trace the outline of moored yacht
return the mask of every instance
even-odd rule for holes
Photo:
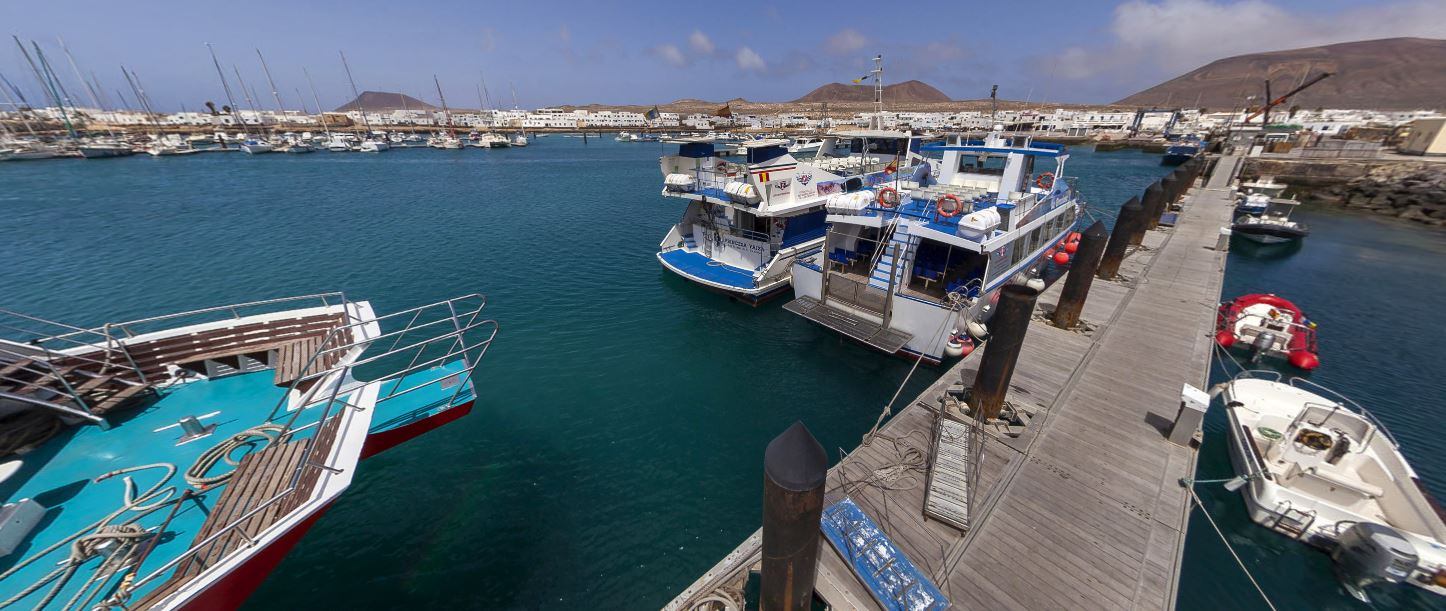
[[[135,151],[130,144],[115,139],[100,139],[82,143],[78,147],[80,154],[87,159],[113,158],[132,155]]]
[[[1299,203],[1294,200],[1272,199],[1267,203],[1264,211],[1257,214],[1246,214],[1235,219],[1231,227],[1232,235],[1237,235],[1244,239],[1267,245],[1280,244],[1300,241],[1309,235],[1309,229],[1303,224],[1290,219],[1290,214]]]
[[[0,309],[8,339],[0,340],[0,406],[8,436],[0,442],[0,489],[8,501],[4,508],[0,600],[32,609],[228,609],[238,607],[351,483],[360,460],[466,414],[475,402],[471,374],[496,334],[496,322],[481,319],[483,297],[470,295],[381,316],[368,303],[334,293],[232,305],[84,329]],[[356,368],[386,374],[358,380]]]
[[[790,265],[797,254],[820,246],[823,237],[826,193],[819,193],[817,182],[839,177],[794,159],[786,150],[787,140],[757,140],[745,144],[743,162],[727,161],[708,138],[680,141],[678,154],[660,158],[666,196],[688,201],[681,220],[672,227],[662,241],[657,257],[665,268],[695,282],[753,304],[787,289]]]
[[[1074,189],[1061,177],[1068,156],[1063,147],[1022,136],[1006,137],[999,126],[982,141],[959,134],[921,148],[923,153],[942,153],[939,159],[928,159],[896,146],[897,139],[868,135],[850,149],[876,150],[896,162],[863,161],[866,172],[854,177],[817,182],[816,189],[828,193],[828,234],[824,245],[798,256],[792,271],[795,298],[785,308],[879,350],[933,362],[964,353],[967,346],[986,337],[997,291],[1007,283],[1028,283],[1043,266],[1046,254],[1071,234],[1082,204]],[[852,167],[861,162],[845,157],[832,167]]]
[[[276,148],[274,144],[267,140],[259,138],[249,138],[240,145],[241,150],[246,153],[254,155],[273,152]]]
[[[1338,575],[1347,590],[1362,601],[1369,601],[1368,589],[1380,583],[1406,583],[1446,596],[1446,527],[1439,506],[1430,496],[1387,429],[1359,404],[1317,384],[1294,378],[1284,382],[1278,372],[1246,371],[1220,387],[1229,423],[1229,454],[1249,515],[1254,522],[1296,540],[1329,550]]]

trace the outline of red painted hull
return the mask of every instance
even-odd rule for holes
[[[369,434],[365,440],[360,459],[366,459],[432,430],[454,421],[470,413],[474,405],[474,401],[469,401],[465,403],[410,424],[386,431]]]
[[[279,563],[329,507],[328,504],[291,530],[257,552],[246,562],[196,596],[182,604],[180,608],[189,611],[206,611],[229,610],[238,608],[265,579],[272,573]]]

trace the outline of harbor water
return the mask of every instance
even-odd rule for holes
[[[754,309],[700,288],[663,270],[653,255],[683,204],[660,196],[659,144],[551,136],[522,149],[250,156],[234,153],[0,164],[0,306],[81,325],[284,295],[340,290],[390,311],[472,291],[485,292],[502,332],[477,373],[478,407],[471,415],[363,463],[354,484],[249,601],[250,608],[657,608],[754,530],[760,521],[762,452],[769,438],[802,419],[837,460],[839,449],[855,446],[908,372],[909,362],[868,351],[781,309],[782,299]],[[1445,239],[1428,229],[1304,209],[1297,214],[1316,232],[1301,252],[1273,259],[1232,254],[1225,294],[1270,290],[1298,301],[1321,326],[1323,367],[1312,377],[1362,400],[1390,425],[1435,494],[1446,494],[1446,442],[1436,437],[1445,391],[1433,349],[1434,305],[1446,300]],[[1281,581],[1266,586],[1280,608],[1355,606],[1335,587],[1326,557],[1246,523],[1238,496],[1202,486],[1202,496],[1254,570]],[[1259,605],[1249,583],[1197,513],[1188,544],[1179,606],[1190,609]],[[1157,155],[1075,149],[1068,170],[1101,218],[1166,172]],[[1208,419],[1200,477],[1228,476],[1220,412]],[[902,396],[914,396],[943,370],[923,367]]]

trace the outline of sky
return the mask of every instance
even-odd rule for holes
[[[233,89],[236,69],[266,109],[275,107],[256,50],[261,49],[286,107],[316,109],[303,69],[312,75],[321,105],[330,110],[353,97],[338,52],[345,52],[359,90],[400,91],[436,105],[435,73],[451,107],[477,107],[483,79],[495,107],[512,107],[511,87],[521,108],[569,104],[654,104],[680,99],[788,101],[828,82],[845,82],[868,73],[873,55],[883,54],[886,84],[917,78],[958,99],[987,97],[991,83],[1005,99],[1105,104],[1218,59],[1244,53],[1397,36],[1446,38],[1446,0],[1176,0],[984,2],[770,2],[686,3],[553,0],[544,3],[447,0],[282,2],[269,0],[233,2],[16,0],[0,3],[0,24],[27,43],[36,40],[75,97],[87,98],[57,42],[63,38],[83,74],[95,73],[107,98],[133,98],[120,67],[132,70],[159,111],[198,110],[207,99],[223,105],[225,97],[205,43],[212,43]],[[0,47],[0,72],[35,103],[42,90],[12,39]]]

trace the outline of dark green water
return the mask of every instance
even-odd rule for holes
[[[477,377],[480,401],[473,415],[366,462],[352,487],[252,598],[249,607],[657,608],[755,529],[760,521],[761,456],[768,439],[801,418],[827,448],[853,447],[906,374],[909,363],[855,346],[770,304],[753,310],[666,274],[653,255],[683,204],[659,197],[658,145],[549,137],[528,148],[499,151],[397,150],[381,155],[319,153],[307,156],[212,154],[182,157],[0,164],[0,285],[0,305],[82,325],[283,295],[340,290],[390,311],[473,290],[486,293],[503,330]],[[1432,319],[1391,319],[1420,326],[1403,342],[1384,320],[1363,336],[1361,283],[1369,283],[1378,305],[1421,297],[1413,312],[1441,303],[1440,240],[1434,233],[1342,217],[1336,235],[1319,225],[1306,250],[1290,259],[1260,263],[1267,269],[1289,268],[1325,257],[1315,285],[1277,290],[1300,300],[1323,326],[1326,362],[1318,379],[1359,368],[1364,357],[1401,379],[1435,380],[1427,347],[1436,328]],[[1069,168],[1090,203],[1111,210],[1165,172],[1154,154],[1076,150]],[[1195,521],[1182,593],[1191,600],[1227,600],[1247,586],[1216,539],[1202,537]],[[1360,375],[1335,385],[1369,384],[1390,424],[1440,406],[1419,404],[1442,388]],[[1428,478],[1442,445],[1404,423],[1395,431]],[[1284,567],[1319,559],[1282,541],[1268,555]],[[1208,437],[1201,477],[1229,470],[1215,437]],[[1244,512],[1235,497],[1207,495],[1224,514]],[[940,373],[923,367],[904,395],[910,397]],[[1322,564],[1314,588],[1331,587]],[[1267,547],[1271,534],[1241,533]],[[1240,288],[1233,258],[1229,293]]]

